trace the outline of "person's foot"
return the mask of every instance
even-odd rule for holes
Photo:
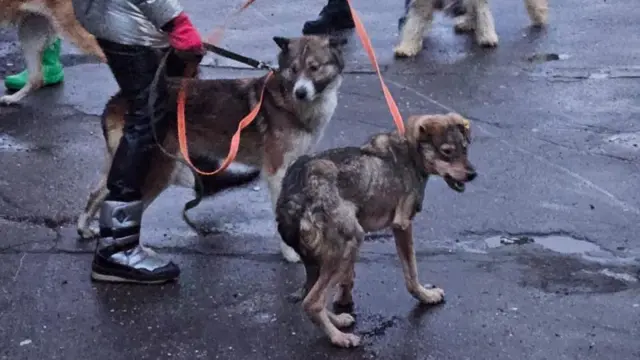
[[[321,11],[317,19],[305,22],[302,31],[304,35],[319,34],[328,34],[332,32],[350,29],[353,29],[355,26],[346,0],[329,0],[326,6]]]
[[[92,264],[91,278],[96,281],[140,283],[147,284],[161,284],[178,278],[181,270],[172,262],[164,259],[150,249],[142,247],[139,240],[140,234],[140,226],[144,205],[142,201],[114,201],[108,200],[103,203],[100,215],[100,236]]]
[[[60,60],[61,40],[58,38],[48,47],[44,50],[41,61],[44,86],[48,86],[58,84],[62,82],[64,78],[63,66]],[[27,83],[29,76],[28,70],[25,70],[19,73],[5,77],[4,83],[6,88],[12,90],[21,90]]]
[[[92,266],[91,278],[96,281],[113,282],[121,282],[151,284],[159,284],[174,280],[178,278],[180,274],[180,270],[178,266],[171,261],[167,261],[151,250],[144,248],[139,244],[129,248],[110,246],[96,251],[93,261]]]

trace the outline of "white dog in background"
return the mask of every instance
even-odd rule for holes
[[[491,47],[498,46],[498,36],[495,29],[494,20],[487,0],[411,0],[406,2],[406,17],[400,29],[400,42],[394,49],[395,55],[399,57],[411,57],[417,55],[422,48],[424,32],[430,27],[435,11],[443,10],[450,15],[455,17],[455,31],[460,32],[468,32],[475,31],[475,38],[477,43],[482,46]],[[548,9],[548,0],[524,0],[530,19],[534,26],[542,26],[547,23]]]

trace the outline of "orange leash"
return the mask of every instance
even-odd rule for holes
[[[241,7],[228,16],[227,16],[225,21],[223,25],[219,27],[215,30],[208,36],[206,38],[209,43],[216,45],[223,35],[226,28],[231,20],[236,16],[246,9],[256,1],[254,0],[246,0]]]
[[[361,42],[367,53],[371,63],[375,69],[379,78],[384,95],[386,101],[397,128],[400,134],[403,135],[405,131],[403,119],[397,105],[384,81],[369,37],[361,20],[351,4],[351,0],[347,0],[354,23],[357,34]]]
[[[227,156],[219,168],[211,172],[205,172],[197,168],[192,162],[189,156],[188,144],[186,132],[185,108],[187,85],[187,79],[183,80],[180,87],[177,100],[177,115],[178,139],[180,151],[184,159],[196,173],[207,176],[214,175],[225,170],[235,159],[239,149],[241,132],[255,120],[261,108],[267,84],[274,72],[270,71],[267,75],[264,81],[259,100],[250,112],[240,122],[236,131],[231,140],[230,148]],[[225,28],[230,19],[244,10],[256,0],[247,0],[241,7],[228,17],[223,26],[219,28],[208,38],[212,40],[210,43],[215,45],[221,38]]]
[[[183,82],[178,97],[177,117],[178,125],[178,138],[180,150],[184,159],[198,174],[207,176],[216,174],[224,170],[234,161],[239,149],[241,132],[245,128],[252,123],[257,116],[261,108],[267,83],[273,74],[271,70],[267,75],[263,86],[261,92],[259,100],[248,115],[241,120],[236,131],[231,140],[229,152],[227,156],[221,165],[217,170],[210,172],[205,172],[198,169],[191,161],[188,152],[188,148],[186,132],[185,109],[186,87],[186,78]]]

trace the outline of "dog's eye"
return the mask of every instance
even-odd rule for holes
[[[447,157],[449,157],[453,154],[454,150],[454,148],[452,145],[448,144],[445,144],[440,147],[440,152]]]

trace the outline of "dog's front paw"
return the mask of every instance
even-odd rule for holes
[[[295,250],[282,241],[281,242],[281,252],[283,256],[288,262],[292,263],[296,263],[301,261],[300,257]]]
[[[18,103],[20,99],[15,96],[11,95],[5,95],[0,97],[0,105],[13,105],[18,104]]]
[[[90,240],[98,237],[99,236],[99,232],[97,229],[93,229],[89,227],[86,227],[82,228],[78,228],[77,231],[78,234],[81,240]]]
[[[343,313],[336,315],[332,316],[331,321],[332,319],[333,324],[338,328],[346,328],[352,326],[355,322],[355,318],[351,315],[347,313]]]
[[[419,53],[422,48],[422,41],[412,42],[407,41],[403,41],[393,49],[395,57],[411,57],[415,56]]]
[[[476,34],[476,41],[480,46],[485,47],[494,47],[498,45],[498,35],[494,32],[490,32],[480,33],[480,32]]]
[[[421,286],[414,290],[410,291],[413,296],[422,303],[428,305],[432,305],[442,303],[444,300],[444,296],[445,294],[443,289],[429,285],[427,287]]]
[[[455,22],[454,29],[456,33],[460,33],[469,32],[473,31],[475,29],[475,25],[473,17],[466,15],[462,15],[455,18],[454,21]]]
[[[330,339],[332,344],[339,347],[346,348],[356,347],[360,345],[360,339],[357,335],[346,333],[340,332],[335,333]]]

